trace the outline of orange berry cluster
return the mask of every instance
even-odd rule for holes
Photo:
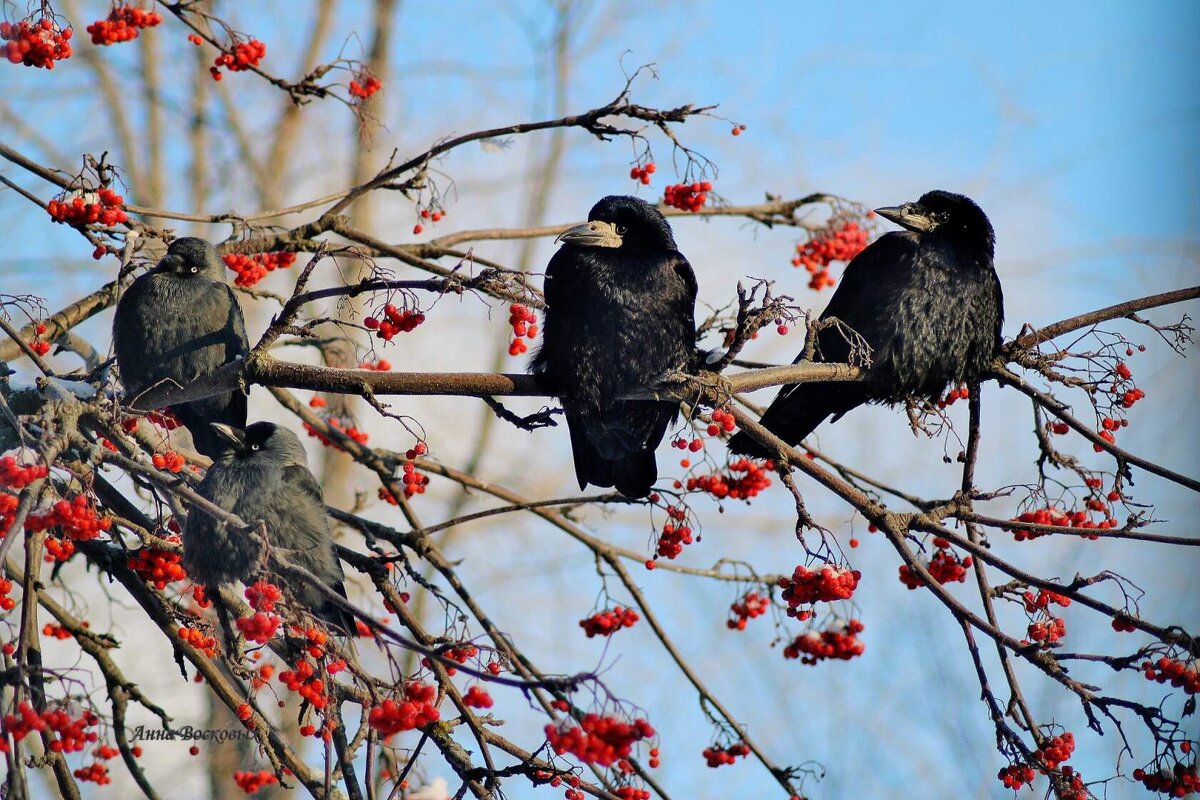
[[[15,600],[8,596],[13,587],[11,580],[4,578],[0,578],[0,610],[7,611],[12,610],[15,606]]]
[[[664,191],[663,201],[666,205],[686,211],[696,212],[707,203],[708,194],[712,189],[712,184],[708,181],[684,183],[667,186]]]
[[[73,771],[74,778],[86,782],[94,782],[98,785],[106,785],[112,782],[106,766],[99,762],[94,762],[86,767],[82,767]]]
[[[271,772],[265,770],[257,772],[239,771],[234,772],[233,777],[236,784],[247,794],[254,794],[266,786],[276,784],[279,782],[277,777]]]
[[[58,736],[50,742],[49,748],[52,752],[61,753],[82,752],[86,745],[98,741],[98,734],[94,731],[86,731],[87,728],[96,726],[100,720],[92,711],[84,711],[81,716],[73,718],[63,709],[48,710],[39,714],[26,699],[18,705],[17,714],[6,714],[2,722],[2,731],[11,736],[14,742],[19,742],[31,732],[43,733],[48,731]],[[0,739],[7,753],[8,742]]]
[[[255,612],[252,616],[235,619],[235,625],[240,633],[248,640],[260,644],[264,644],[274,638],[281,621],[280,617],[274,614],[263,612]]]
[[[55,623],[48,623],[42,628],[42,635],[59,640],[65,640],[71,638],[72,634],[63,626]]]
[[[1118,527],[1117,521],[1110,517],[1098,522],[1092,521],[1086,511],[1063,512],[1050,506],[1039,510],[1023,512],[1011,521],[1085,529],[1109,529]],[[1015,527],[1007,530],[1013,533],[1016,541],[1032,540],[1048,534],[1042,532],[1022,529]],[[1090,535],[1084,538],[1098,539],[1100,535]]]
[[[650,184],[650,177],[656,170],[656,166],[654,162],[649,162],[642,166],[635,166],[630,169],[630,178],[639,181],[644,185]]]
[[[943,409],[954,404],[958,399],[966,399],[970,397],[969,389],[965,383],[949,390],[944,398],[939,399],[936,404],[939,409]]]
[[[349,92],[351,96],[359,99],[364,100],[370,97],[378,91],[382,86],[382,82],[376,76],[365,73],[358,73],[349,85]]]
[[[814,665],[819,661],[827,659],[849,660],[864,653],[865,646],[856,636],[864,630],[863,623],[853,618],[839,628],[831,628],[820,632],[812,631],[797,636],[792,643],[785,647],[783,653],[785,659],[800,659],[803,664]]]
[[[163,17],[158,13],[135,6],[117,5],[112,8],[107,18],[94,22],[86,27],[86,31],[90,34],[92,43],[101,46],[107,46],[115,43],[129,41],[137,38],[141,29],[153,27],[161,24]]]
[[[809,288],[816,291],[836,283],[835,279],[829,274],[828,267],[833,261],[850,261],[867,246],[868,233],[855,220],[846,220],[839,225],[834,221],[825,229],[812,233],[807,241],[796,245],[796,252],[791,261],[794,267],[804,266],[811,275]]]
[[[494,702],[490,695],[478,685],[472,685],[468,690],[463,697],[463,704],[469,707],[484,709],[493,707]]]
[[[532,339],[536,337],[538,332],[537,318],[535,313],[524,305],[515,304],[510,307],[510,316],[508,322],[512,329],[514,338],[510,344],[508,352],[510,356],[516,356],[527,352],[528,348],[522,337]]]
[[[19,490],[24,488],[31,483],[48,475],[48,469],[45,465],[35,464],[22,466],[18,464],[15,458],[11,455],[0,458],[0,486]]]
[[[1027,591],[1021,596],[1027,613],[1033,613],[1037,611],[1048,611],[1050,604],[1058,605],[1062,607],[1069,607],[1072,602],[1070,598],[1048,590],[1039,590],[1036,596],[1031,591]]]
[[[802,565],[796,566],[791,577],[780,577],[778,583],[782,590],[781,598],[788,604],[787,614],[796,617],[798,606],[813,604],[817,602],[832,602],[851,599],[861,579],[861,571],[827,565],[813,571]]]
[[[368,715],[368,724],[386,739],[399,732],[420,728],[438,721],[441,714],[434,704],[437,694],[435,686],[416,681],[409,681],[404,687],[404,699],[398,702],[388,697],[382,704],[371,709]]]
[[[344,422],[339,417],[330,417],[325,420],[329,426],[343,432],[347,436],[360,444],[366,444],[370,435],[353,425],[346,427]],[[308,435],[317,438],[324,446],[340,447],[334,440],[320,432],[306,421],[303,426]]]
[[[751,752],[749,746],[742,741],[725,747],[708,747],[703,751],[703,755],[709,768],[715,768],[725,765],[733,765],[738,757],[747,757]]]
[[[692,544],[693,540],[691,527],[684,525],[677,525],[669,520],[662,527],[656,550],[655,557],[661,556],[670,559],[675,559],[682,551],[684,546]]]
[[[47,512],[29,514],[25,528],[33,533],[57,527],[61,529],[61,534],[69,540],[89,541],[97,538],[101,532],[107,531],[111,528],[112,522],[111,518],[101,517],[90,504],[87,495],[79,494],[72,501],[58,500]]]
[[[209,656],[212,657],[216,655],[217,647],[217,642],[216,638],[205,633],[199,629],[183,626],[178,629],[178,635],[181,640]]]
[[[569,752],[581,762],[606,768],[629,757],[635,744],[656,734],[653,728],[645,719],[637,718],[631,723],[618,718],[589,713],[577,723],[568,719],[546,725],[544,730],[550,747],[559,755]]]
[[[170,552],[149,546],[143,546],[129,555],[129,566],[145,581],[152,584],[160,591],[164,590],[169,583],[185,580],[187,575],[180,562],[182,557],[180,553]],[[167,541],[178,544],[182,541],[178,535],[167,537]]]
[[[725,620],[725,627],[731,630],[744,631],[748,621],[767,613],[767,609],[771,607],[771,601],[757,592],[746,592],[740,599],[733,602],[729,607],[729,619]]]
[[[186,463],[184,458],[176,452],[172,451],[167,451],[164,453],[155,453],[152,458],[152,462],[155,467],[159,469],[164,469],[173,473],[179,473]]]
[[[391,341],[396,334],[401,332],[408,333],[424,322],[426,318],[424,314],[416,310],[398,309],[395,305],[388,303],[384,308],[383,320],[376,317],[366,317],[363,322],[364,327],[375,332],[377,337],[385,341]]]
[[[1027,784],[1031,785],[1037,774],[1033,768],[1026,764],[1021,763],[1004,767],[997,773],[997,779],[1001,781],[1006,788],[1017,791]]]
[[[221,81],[222,75],[220,69],[224,67],[232,72],[243,71],[257,66],[265,55],[266,47],[263,42],[253,38],[247,41],[235,41],[231,48],[217,56],[209,70],[214,80]]]
[[[241,287],[250,287],[262,280],[268,273],[277,269],[287,269],[294,265],[296,258],[296,254],[291,252],[278,251],[274,252],[251,254],[227,254],[222,257],[224,264],[231,270],[237,273],[234,284]]]
[[[289,690],[298,692],[302,698],[308,701],[313,707],[319,711],[324,709],[328,703],[328,699],[325,694],[325,685],[323,679],[316,676],[316,671],[312,663],[301,657],[294,670],[284,670],[279,673],[279,679]]]
[[[121,207],[124,201],[123,196],[106,187],[102,187],[93,193],[77,194],[67,203],[64,194],[63,199],[52,199],[47,205],[47,211],[55,222],[78,226],[97,224],[110,226],[125,222],[128,218],[126,213]],[[96,198],[92,201],[85,201],[85,196]]]
[[[389,372],[392,368],[390,362],[384,359],[381,359],[376,362],[364,362],[359,364],[357,368],[370,371]]]
[[[1052,737],[1033,753],[1033,759],[1045,765],[1046,768],[1051,770],[1070,759],[1075,747],[1075,741],[1072,733],[1066,732],[1058,736]]]
[[[1031,623],[1027,630],[1027,641],[1037,642],[1045,646],[1053,644],[1065,636],[1066,632],[1065,623],[1061,618],[1052,617],[1046,620]]]
[[[619,606],[597,613],[588,618],[579,621],[579,625],[583,628],[588,638],[592,638],[598,635],[604,637],[610,636],[622,628],[628,628],[633,626],[641,619],[635,610]]]
[[[686,483],[678,482],[677,489],[685,486],[689,492],[698,490],[709,494],[719,500],[726,498],[748,500],[756,496],[771,485],[771,480],[768,476],[771,468],[746,458],[742,458],[729,463],[728,474],[717,473],[688,478]]]
[[[51,347],[51,343],[40,338],[47,332],[47,327],[44,323],[40,322],[35,326],[35,337],[29,341],[30,348],[40,356],[45,356]]]
[[[43,17],[39,21],[23,20],[15,24],[5,21],[0,23],[0,39],[8,42],[4,49],[5,55],[11,63],[53,69],[55,61],[65,60],[72,55],[72,48],[69,42],[73,34],[72,28],[61,29],[51,18]]]

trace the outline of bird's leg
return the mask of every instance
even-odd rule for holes
[[[241,661],[241,649],[238,643],[238,638],[232,627],[228,610],[220,596],[219,588],[205,586],[205,593],[212,603],[222,632],[227,658],[232,665]]]

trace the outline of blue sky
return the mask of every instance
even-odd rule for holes
[[[680,133],[721,168],[716,189],[733,203],[826,190],[874,207],[910,200],[931,187],[966,192],[986,209],[997,229],[997,263],[1006,289],[1006,335],[1130,297],[1195,284],[1200,276],[1200,4],[1191,2],[945,3],[666,3],[589,4],[569,93],[569,111],[589,109],[616,95],[625,69],[653,62],[660,77],[635,83],[634,100],[647,104],[720,103],[719,114],[749,126],[736,140],[724,122],[691,121]],[[1000,797],[993,738],[954,624],[929,598],[906,592],[895,580],[896,556],[876,537],[853,555],[866,577],[859,599],[869,650],[858,663],[805,667],[781,660],[765,626],[734,639],[721,628],[732,590],[653,574],[638,579],[663,610],[664,623],[711,683],[779,762],[820,759],[831,778],[805,787],[814,797],[881,796],[907,785],[929,798]],[[670,745],[660,776],[676,797],[774,796],[773,782],[752,763],[706,771],[698,753],[711,739],[694,701],[643,628],[621,633],[607,652],[580,637],[574,621],[589,612],[597,584],[590,557],[531,522],[515,520],[502,530],[472,527],[453,548],[484,600],[548,668],[569,672],[605,664],[606,682],[646,708]],[[551,17],[540,2],[400,3],[378,155],[417,153],[441,136],[550,114],[543,76]],[[77,239],[5,190],[0,207],[10,224],[0,262],[5,291],[40,291],[54,308],[111,277],[113,264],[96,265]],[[725,303],[737,279],[750,273],[778,280],[804,305],[820,309],[828,298],[809,292],[787,262],[795,236],[729,222],[678,221],[675,235],[700,276],[702,302]],[[1151,592],[1144,608],[1163,621],[1194,625],[1200,617],[1194,554],[1042,540],[1015,555],[1025,565],[1063,576],[1120,566]],[[0,66],[0,92],[69,156],[114,147],[87,71],[69,61],[51,73]],[[1195,475],[1197,361],[1174,358],[1155,339],[1125,327],[1152,349],[1133,364],[1152,389],[1122,442]],[[820,432],[821,446],[931,497],[952,492],[957,472],[940,464],[942,442],[909,440],[898,411],[863,409]],[[438,165],[458,183],[449,226],[522,224],[524,176],[545,139],[530,136],[499,155],[470,147]],[[706,540],[683,558],[697,567],[736,554],[765,571],[789,571],[801,558],[788,521],[790,499],[778,486],[751,508],[705,509]],[[451,306],[385,358],[416,369],[485,369],[504,330],[502,308],[487,321],[477,304]],[[629,148],[571,132],[563,176],[553,191],[546,222],[578,220],[602,194],[628,191]],[[570,493],[563,432],[505,433],[484,473],[532,491]],[[311,140],[293,164],[296,200],[343,187],[352,121],[343,108],[317,104],[305,110]],[[991,385],[985,434],[999,456],[984,465],[982,479],[994,486],[1028,479],[1033,455],[1027,406]],[[288,47],[309,25],[307,4],[275,1],[226,5],[238,27],[267,41],[270,68],[291,75]],[[1090,780],[1111,775],[1116,736],[1085,736],[1076,705],[1031,678],[1030,698],[1042,719],[1061,718],[1083,739],[1074,762]],[[478,402],[454,400],[404,403],[432,432],[431,445],[452,464],[471,447],[455,433],[458,415],[477,419]],[[276,99],[248,76],[228,76],[252,133],[269,136]],[[1196,499],[1147,480],[1138,487],[1177,534],[1200,514]],[[597,533],[631,547],[646,548],[645,512],[585,516]],[[167,52],[181,56],[166,67],[168,107],[181,108],[188,89],[183,33],[169,22],[161,31]],[[243,174],[222,161],[224,184],[212,210],[253,210]],[[412,210],[390,199],[381,209],[380,235],[392,241],[411,241]],[[367,2],[343,2],[327,51],[334,50],[364,23]],[[843,532],[852,522],[842,507],[811,486],[803,488],[820,520]],[[537,731],[520,698],[496,695],[514,730]],[[789,360],[801,342],[791,336],[762,341],[755,357]],[[1095,672],[1095,679],[1147,701],[1158,698],[1144,683]],[[1074,646],[1113,647],[1110,634],[1080,622]],[[125,80],[137,77],[132,49],[104,52]],[[428,519],[438,521],[452,494],[435,490],[425,502]],[[667,144],[653,139],[660,168],[652,195],[669,179]],[[107,345],[107,314],[82,328],[97,343]],[[173,176],[184,172],[182,137],[167,150]],[[45,159],[47,154],[6,127],[1,138]],[[171,203],[182,211],[187,195],[179,178],[172,180]],[[5,164],[4,174],[46,195],[45,189]],[[565,619],[535,616],[546,607],[570,609]],[[514,784],[508,797],[548,796]],[[394,426],[376,426],[381,442],[400,435]],[[536,269],[552,252],[546,241],[534,253]],[[512,248],[489,246],[486,254],[512,258]],[[1109,797],[1132,795],[1129,784],[1116,784]],[[256,413],[279,415],[260,395]]]

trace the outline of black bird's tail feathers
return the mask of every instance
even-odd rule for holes
[[[590,484],[601,487],[614,487],[622,494],[631,498],[647,497],[658,476],[655,452],[678,408],[674,404],[650,401],[627,401],[602,416],[567,415],[576,474],[581,489]]]
[[[831,383],[815,383],[786,386],[760,419],[760,423],[790,445],[797,445],[829,416],[839,416],[867,400],[861,390],[856,391]],[[770,455],[764,447],[743,431],[736,434],[728,441],[730,452],[755,458],[765,458]]]

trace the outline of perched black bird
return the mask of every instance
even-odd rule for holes
[[[949,384],[977,381],[996,353],[1002,337],[1003,303],[1000,283],[993,266],[995,232],[983,211],[970,198],[943,191],[929,191],[914,203],[879,209],[875,212],[908,230],[884,234],[852,260],[821,318],[837,318],[851,333],[832,326],[818,333],[817,361],[847,362],[855,333],[871,350],[866,383],[810,383],[784,386],[762,418],[762,424],[790,444],[797,444],[829,416],[836,418],[865,402],[897,403],[909,397],[937,399]],[[729,442],[734,453],[765,456],[765,450],[743,432]]]
[[[694,307],[698,287],[690,264],[677,249],[670,226],[655,206],[631,196],[608,196],[592,207],[587,223],[568,229],[558,238],[564,243],[548,264],[544,291],[546,303],[543,344],[530,365],[546,388],[560,398],[569,426],[578,485],[615,486],[624,496],[638,498],[647,496],[658,475],[654,452],[678,411],[678,402],[620,399],[657,384],[668,372],[691,369],[696,363]]]
[[[304,568],[338,594],[345,598],[344,573],[336,555],[319,484],[308,468],[306,452],[295,432],[269,422],[258,422],[243,430],[218,423],[211,424],[220,444],[213,463],[197,488],[198,494],[250,524],[265,522],[270,547],[283,553],[293,564]],[[251,538],[227,527],[199,508],[191,509],[183,533],[183,566],[194,580],[209,588],[249,578],[257,564],[258,550]],[[280,577],[279,581],[299,604],[348,635],[353,635],[356,627],[353,617],[306,582]]]
[[[130,399],[163,381],[184,386],[247,354],[249,347],[241,308],[232,290],[223,280],[223,265],[211,243],[198,238],[186,237],[173,241],[164,257],[155,267],[135,280],[117,304],[113,327],[115,354],[127,395]],[[170,408],[189,431],[198,452],[213,457],[217,449],[217,439],[209,423],[216,422],[244,428],[247,411],[247,397],[240,389]]]

